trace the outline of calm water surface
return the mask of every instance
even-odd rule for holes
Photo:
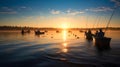
[[[120,31],[107,31],[105,35],[112,38],[110,46],[110,49],[104,50],[98,50],[94,45],[94,41],[95,40],[91,41],[86,40],[83,32],[79,32],[78,30],[72,30],[72,32],[68,32],[67,30],[63,30],[58,33],[57,34],[55,30],[51,31],[46,32],[44,35],[35,35],[33,31],[29,34],[27,34],[27,33],[23,35],[19,32],[21,31],[1,31],[0,34],[0,67],[95,67],[93,66],[102,67],[120,67]]]

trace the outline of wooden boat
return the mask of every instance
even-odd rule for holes
[[[97,37],[95,37],[95,46],[97,46],[99,48],[109,48],[110,46],[110,44],[111,38],[105,37],[101,38]]]

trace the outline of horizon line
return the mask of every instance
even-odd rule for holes
[[[62,29],[64,28],[58,27],[39,27],[27,26],[17,26],[5,25],[0,25],[0,27],[20,27],[25,28],[23,27],[30,28],[57,28]],[[120,28],[120,27],[116,26],[118,27],[112,26],[108,27],[70,27],[65,29],[77,28],[84,28],[82,29],[87,28],[92,28],[90,29],[99,28]]]

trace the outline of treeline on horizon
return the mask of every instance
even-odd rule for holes
[[[32,30],[38,30],[36,29],[43,30],[54,30],[61,29],[62,31],[62,28],[54,28],[50,27],[52,28],[48,27],[50,28],[44,27],[43,28],[37,27],[33,27],[23,26],[25,27],[19,26],[0,26],[0,30],[23,30],[21,29],[29,30],[27,29]],[[67,29],[76,30],[84,30],[91,29],[94,30],[99,29],[101,28],[69,28]],[[120,30],[120,27],[109,27],[106,29],[112,30]],[[103,27],[100,29],[105,29],[107,28],[105,27]]]

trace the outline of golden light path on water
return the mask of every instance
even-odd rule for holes
[[[65,53],[68,52],[67,46],[69,45],[66,43],[61,44],[63,45],[63,49],[61,50]]]
[[[62,48],[62,52],[67,53],[68,51],[67,46],[69,45],[66,43],[67,37],[67,30],[63,30],[62,32],[63,36],[63,41],[65,42],[61,45],[64,46]]]
[[[63,30],[62,33],[63,33],[63,37],[64,43],[67,39],[67,30]]]

